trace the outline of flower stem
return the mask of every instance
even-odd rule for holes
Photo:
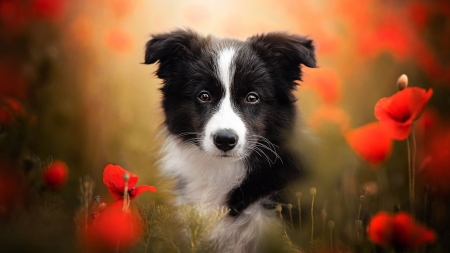
[[[125,182],[124,191],[123,199],[124,197],[123,206],[123,211],[124,211],[128,210],[129,204],[129,200],[128,187],[128,183],[130,176],[128,173],[124,173],[123,177]]]
[[[331,253],[333,253],[334,252],[333,247],[333,233],[334,225],[335,225],[334,221],[330,221],[329,220],[328,225],[330,232],[330,243]]]
[[[297,192],[296,194],[297,200],[298,211],[299,221],[299,233],[301,233],[302,224],[301,215],[301,194],[302,196],[301,192]]]
[[[288,204],[287,206],[289,213],[290,218],[291,226],[292,231],[294,231],[293,217],[292,214],[292,204]]]
[[[416,143],[414,131],[414,127],[412,124],[411,128],[411,132],[410,135],[407,139],[408,159],[409,189],[410,207],[410,211],[413,218],[415,218],[415,165],[416,147]]]
[[[314,228],[314,200],[315,196],[313,194],[312,198],[311,213],[312,224],[311,231],[311,243],[313,242]]]
[[[412,123],[411,130],[411,137],[412,141],[411,142],[412,146],[412,150],[411,154],[412,154],[411,160],[412,170],[412,195],[413,207],[412,216],[415,217],[415,190],[416,172],[415,164],[416,158],[416,140],[415,135],[414,126]]]

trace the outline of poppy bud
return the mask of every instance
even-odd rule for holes
[[[334,221],[329,221],[328,224],[329,229],[332,230],[334,229],[335,223]]]
[[[279,203],[276,207],[276,211],[281,213],[282,209],[282,207]]]
[[[125,173],[124,172],[123,177],[126,182],[128,182],[130,178],[130,174],[129,173]]]
[[[360,204],[364,203],[366,198],[364,195],[361,195],[359,199]]]
[[[397,82],[397,86],[400,91],[404,89],[408,86],[408,79],[407,75],[403,74],[399,77],[399,78]]]
[[[296,192],[295,194],[298,199],[300,199],[302,195],[302,193],[300,192]]]
[[[314,187],[310,189],[310,194],[313,196],[317,195],[316,194],[316,187],[315,189]]]
[[[293,206],[291,205],[293,204],[287,204],[287,208],[290,210],[291,210]]]
[[[68,178],[68,169],[66,164],[62,161],[55,161],[46,169],[45,170],[43,175],[44,177],[44,181],[46,185],[52,188],[60,188],[65,185],[66,182]]]

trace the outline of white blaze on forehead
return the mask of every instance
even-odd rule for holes
[[[225,48],[225,49],[219,52],[218,63],[218,75],[222,84],[224,87],[226,93],[229,92],[229,89],[231,85],[232,76],[234,73],[234,69],[232,65],[233,58],[235,54],[235,49],[233,48]]]
[[[218,110],[214,114],[206,125],[205,130],[204,149],[208,151],[218,150],[214,145],[213,136],[218,131],[226,129],[233,130],[238,136],[238,142],[236,146],[231,152],[236,152],[236,154],[243,152],[243,147],[245,143],[245,136],[247,131],[244,123],[233,107],[231,93],[231,86],[235,68],[233,61],[236,52],[236,48],[224,48],[218,52],[216,71],[217,76],[221,83],[225,92],[218,106]]]

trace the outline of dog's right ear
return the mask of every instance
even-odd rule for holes
[[[152,64],[159,61],[161,69],[168,65],[175,60],[179,60],[189,56],[194,55],[199,53],[205,39],[205,38],[201,36],[195,32],[191,30],[175,30],[175,31],[168,33],[152,35],[152,39],[147,42],[146,46],[145,59],[144,64]]]

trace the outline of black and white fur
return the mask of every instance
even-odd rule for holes
[[[292,134],[296,112],[293,91],[297,85],[295,81],[301,79],[301,64],[310,67],[316,67],[315,55],[312,40],[302,36],[279,33],[269,33],[251,37],[244,41],[217,38],[213,36],[204,37],[191,30],[177,30],[169,33],[153,35],[146,45],[145,64],[160,63],[156,75],[163,80],[162,99],[167,137],[163,148],[162,169],[164,175],[177,180],[177,203],[181,205],[199,203],[210,207],[225,206],[230,210],[228,216],[222,219],[211,235],[228,252],[261,252],[259,245],[265,229],[277,221],[274,206],[281,192],[291,183],[302,177],[303,169],[296,156],[285,144]]]

